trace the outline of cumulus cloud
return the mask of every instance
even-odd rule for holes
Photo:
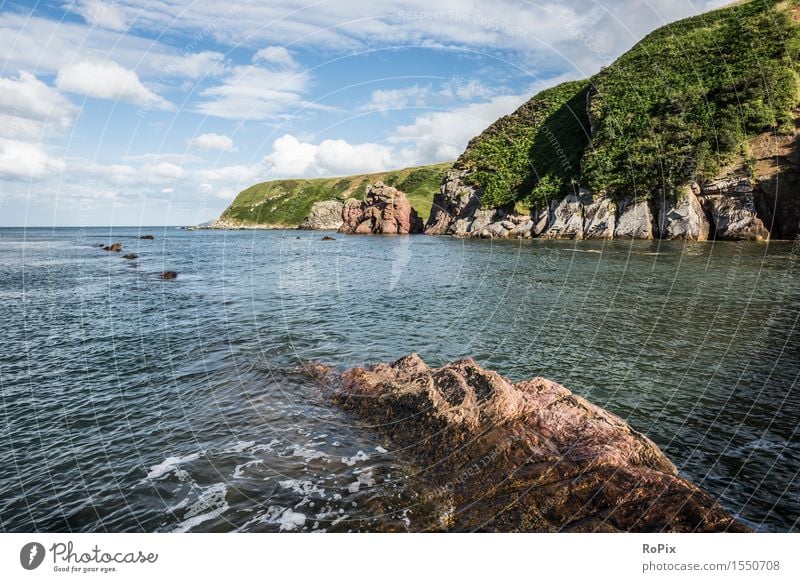
[[[142,85],[136,73],[112,61],[100,62],[82,61],[74,64],[66,65],[59,70],[56,81],[56,85],[60,90],[97,98],[124,101],[137,105],[153,107],[159,109],[171,109],[175,107],[164,99]]]
[[[273,118],[275,115],[304,108],[321,108],[318,105],[306,102],[303,97],[310,85],[310,76],[305,72],[289,70],[268,70],[258,66],[246,65],[234,67],[228,76],[223,78],[222,84],[205,89],[200,94],[203,100],[195,105],[195,111],[206,115],[235,120],[263,120]]]
[[[221,53],[213,51],[202,51],[202,52],[186,54],[172,57],[163,65],[163,73],[168,76],[183,77],[191,79],[197,79],[207,76],[218,76],[226,71],[225,56]],[[161,66],[156,61],[155,66]]]
[[[39,145],[10,139],[0,138],[0,175],[21,178],[36,178],[52,172],[62,172],[65,167],[63,160],[57,159],[48,155]]]
[[[288,49],[282,46],[267,46],[257,51],[252,58],[253,63],[263,63],[265,62],[292,68],[298,66]]]
[[[272,146],[272,152],[263,159],[270,177],[298,177],[331,176],[375,172],[391,168],[397,163],[392,149],[388,146],[372,143],[352,144],[342,139],[324,140],[318,145],[301,141],[292,135],[287,134],[275,140]]]
[[[227,151],[235,151],[233,140],[229,136],[213,133],[205,133],[194,138],[188,141],[188,145],[204,149]]]
[[[455,160],[465,148],[468,141],[501,116],[512,112],[527,100],[528,96],[499,96],[484,102],[470,104],[447,111],[436,111],[417,117],[412,123],[398,126],[388,141],[394,143],[411,143],[417,150],[420,163],[428,163]]]
[[[43,132],[48,129],[62,130],[69,127],[80,110],[57,90],[38,79],[33,75],[24,71],[19,73],[18,78],[0,78],[0,134],[10,138],[22,136],[41,139]]]
[[[379,89],[372,92],[369,102],[362,106],[362,110],[384,112],[395,109],[400,109],[412,106],[417,107],[424,107],[431,92],[431,88],[415,85],[409,87],[397,89]]]
[[[176,0],[160,3],[158,10],[153,10],[151,0],[127,0],[119,5],[128,18],[135,17],[137,26],[159,32],[167,28],[186,31],[207,30],[209,21],[216,23],[211,33],[221,43],[239,44],[242,38],[280,43],[295,43],[330,49],[347,50],[400,45],[465,47],[469,49],[513,51],[527,58],[550,53],[555,46],[563,61],[591,71],[628,48],[646,33],[667,22],[696,14],[723,4],[726,0],[650,0],[646,3],[636,0],[578,0],[536,3],[517,0],[497,0],[491,3],[465,2],[461,0],[383,0],[378,3],[366,0],[318,3],[309,9],[306,0],[285,0],[239,3],[221,18],[218,0]],[[598,31],[596,38],[589,38],[587,31]]]
[[[127,28],[125,14],[119,5],[115,2],[99,0],[84,0],[76,4],[74,8],[89,24],[117,31],[122,31]]]

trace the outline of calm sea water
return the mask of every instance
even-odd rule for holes
[[[415,350],[432,365],[467,356],[516,380],[542,374],[620,415],[656,441],[685,475],[720,500],[726,508],[760,531],[796,531],[800,514],[800,387],[800,298],[798,249],[791,244],[624,242],[471,241],[431,237],[363,237],[335,235],[336,241],[323,243],[321,232],[191,231],[134,229],[0,229],[0,467],[0,531],[281,531],[415,530],[427,527],[436,513],[420,501],[421,484],[390,444],[329,404],[298,370],[309,359],[342,366],[394,359]],[[92,246],[115,241],[141,257],[131,262]],[[159,272],[178,270],[178,280],[161,282]],[[138,240],[139,234],[154,234],[155,241]]]

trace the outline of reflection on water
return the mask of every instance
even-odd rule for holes
[[[800,266],[790,244],[626,242],[468,241],[447,238],[336,236],[335,242],[321,242],[321,233],[149,230],[157,240],[139,240],[140,229],[57,229],[0,229],[0,291],[4,325],[0,342],[1,434],[0,525],[4,531],[324,531],[425,529],[438,519],[412,469],[390,444],[329,404],[299,370],[304,360],[322,361],[344,367],[369,361],[392,360],[414,350],[433,365],[469,355],[515,380],[542,374],[618,414],[654,439],[687,476],[753,526],[766,531],[796,530],[800,509],[800,441],[797,437],[800,291],[796,283]],[[130,262],[91,245],[115,239],[142,258]],[[178,270],[177,281],[161,282],[157,273]]]

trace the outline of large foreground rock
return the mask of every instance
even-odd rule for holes
[[[343,225],[343,214],[344,204],[337,200],[318,201],[313,204],[308,215],[304,219],[300,227],[301,229],[318,230],[337,230]]]
[[[450,505],[442,520],[443,528],[453,530],[528,531],[655,531],[749,531],[724,511],[710,496],[676,474],[676,468],[654,443],[618,417],[594,405],[556,383],[540,378],[515,384],[467,359],[432,370],[414,353],[394,363],[355,368],[336,376],[327,367],[318,370],[334,387],[334,400],[395,441],[417,463],[422,475]]]
[[[350,198],[345,203],[343,211],[343,222],[338,231],[345,233],[368,234],[413,234],[422,232],[423,224],[416,211],[411,205],[406,195],[402,192],[381,182],[378,182],[367,187],[364,203]]]

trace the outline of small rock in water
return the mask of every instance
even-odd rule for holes
[[[139,255],[134,253],[130,253],[123,255],[124,260],[125,259],[132,260],[139,258]]]
[[[120,242],[116,242],[112,244],[107,246],[102,246],[103,250],[110,252],[120,252],[122,248],[122,244]]]
[[[164,271],[159,277],[163,280],[173,280],[177,278],[178,274],[177,272],[173,271]]]
[[[142,240],[154,240],[154,236],[152,235],[144,235],[139,237]]]
[[[320,240],[325,241],[335,241],[336,239],[330,236],[325,236]]]

